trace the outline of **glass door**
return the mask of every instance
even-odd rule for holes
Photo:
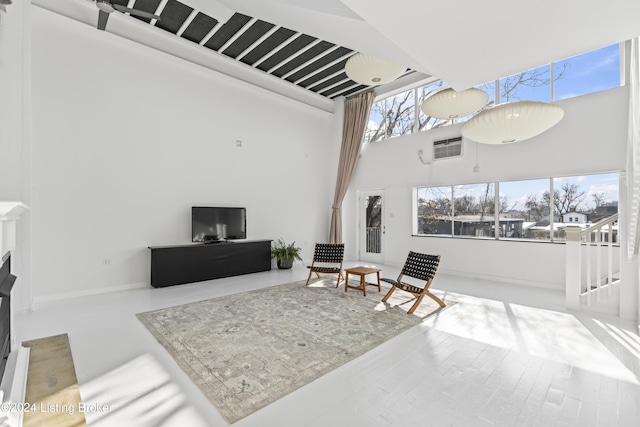
[[[360,191],[359,202],[359,210],[360,260],[379,263],[384,262],[384,236],[385,232],[384,217],[384,190]]]

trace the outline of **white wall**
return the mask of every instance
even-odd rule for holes
[[[31,152],[30,123],[31,105],[30,78],[31,74],[30,36],[30,1],[19,1],[5,7],[6,12],[0,11],[0,201],[19,201],[30,206]],[[30,212],[26,211],[16,223],[16,246],[13,250],[12,263],[12,273],[18,277],[12,292],[12,308],[21,311],[28,309],[31,301],[30,274],[31,249],[30,236]]]
[[[33,8],[33,289],[35,297],[45,299],[70,293],[80,294],[149,283],[149,246],[190,243],[190,207],[196,205],[246,206],[248,239],[283,239],[302,245],[304,258],[311,258],[315,241],[326,239],[340,142],[338,120],[326,113],[54,14],[38,8]]]
[[[557,102],[565,109],[565,117],[557,126],[535,138],[515,144],[495,146],[464,141],[464,157],[437,161],[425,166],[417,157],[418,150],[424,150],[426,160],[432,152],[432,141],[460,135],[460,124],[366,145],[357,167],[351,187],[345,202],[344,222],[346,243],[348,256],[358,258],[356,199],[358,190],[385,189],[386,203],[385,223],[386,227],[385,263],[392,265],[402,265],[409,250],[422,251],[442,255],[440,271],[545,287],[564,288],[565,276],[564,261],[565,245],[544,243],[445,238],[441,237],[412,237],[412,189],[417,186],[462,184],[574,175],[597,172],[619,171],[625,169],[628,93],[625,87]],[[473,173],[477,148],[480,171]]]

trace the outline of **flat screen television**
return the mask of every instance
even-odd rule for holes
[[[192,241],[209,243],[235,239],[246,239],[246,209],[241,207],[192,207]]]

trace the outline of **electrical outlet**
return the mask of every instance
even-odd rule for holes
[[[419,150],[418,153],[419,156],[422,156],[423,154],[423,150]]]
[[[111,259],[104,259],[103,261],[103,265],[110,265],[111,263]]]

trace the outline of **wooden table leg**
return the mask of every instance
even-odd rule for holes
[[[376,271],[377,279],[377,283],[379,292],[381,291],[380,274],[379,270],[377,273]]]
[[[360,281],[363,292],[365,297],[366,297],[366,286],[365,274],[361,274],[360,277]]]

